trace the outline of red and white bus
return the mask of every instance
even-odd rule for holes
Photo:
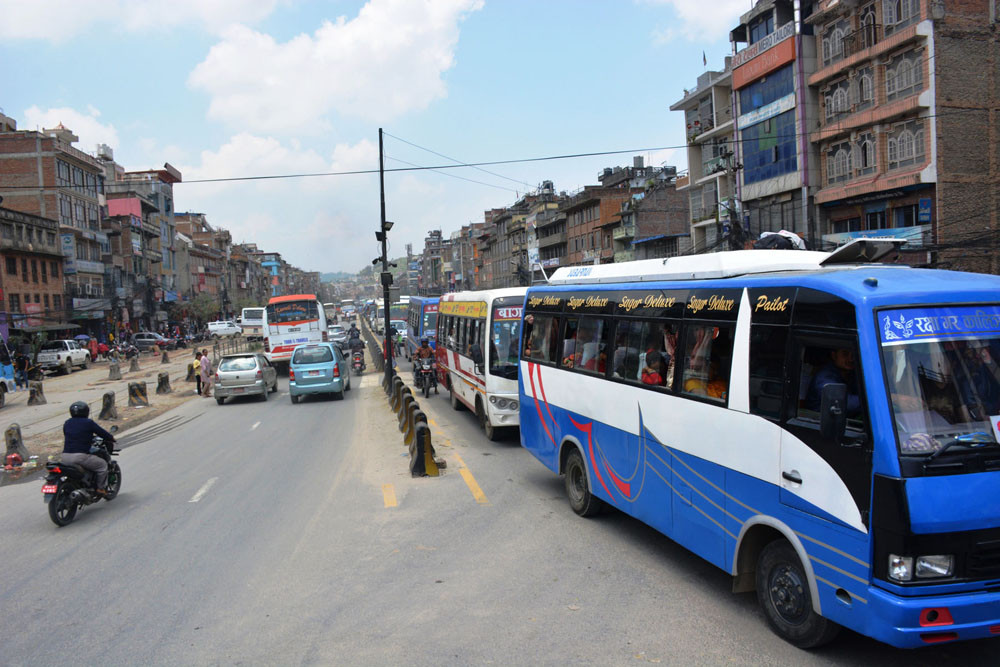
[[[265,356],[272,363],[287,363],[290,359],[295,346],[308,343],[324,342],[328,340],[327,320],[324,308],[315,295],[309,294],[297,294],[270,298],[265,310],[264,335]]]
[[[475,413],[488,439],[494,440],[498,428],[519,426],[518,384],[520,323],[527,287],[470,292],[449,293],[439,298],[438,310],[436,356],[441,382],[450,390],[452,406],[456,409],[467,408]],[[482,359],[473,360],[474,347],[481,351]]]

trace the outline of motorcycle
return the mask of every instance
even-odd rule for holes
[[[363,352],[359,350],[352,352],[352,368],[356,375],[361,375],[365,368],[364,357]]]
[[[58,526],[62,527],[72,522],[78,510],[101,500],[102,496],[98,495],[95,488],[96,474],[73,464],[57,462],[48,462],[46,466],[48,473],[42,485],[43,500],[47,504],[51,520]],[[109,501],[115,498],[120,490],[122,481],[120,465],[111,458],[121,451],[113,449],[114,444],[95,435],[90,452],[108,461],[107,494],[102,498]],[[111,426],[111,433],[117,433],[118,426]]]
[[[416,387],[423,392],[425,398],[429,398],[431,386],[436,394],[440,393],[438,391],[436,372],[433,359],[428,357],[419,359],[419,364],[416,377]]]

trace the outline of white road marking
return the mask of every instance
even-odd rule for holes
[[[259,421],[252,425],[251,430],[254,430],[262,423]]]
[[[196,503],[200,501],[204,495],[205,495],[218,479],[218,477],[213,477],[208,480],[196,493],[189,501],[189,503]]]

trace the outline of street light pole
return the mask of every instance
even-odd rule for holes
[[[379,127],[379,170],[380,192],[380,232],[376,234],[376,238],[381,241],[381,259],[382,265],[381,282],[383,289],[384,313],[384,335],[383,345],[385,357],[385,378],[387,385],[392,381],[394,373],[393,366],[393,345],[389,342],[391,317],[390,288],[392,281],[392,276],[389,270],[389,260],[387,254],[387,232],[391,225],[387,225],[385,204],[384,179],[383,130]]]

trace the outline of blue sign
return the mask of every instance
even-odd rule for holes
[[[918,200],[918,224],[931,223],[931,198],[922,198]]]
[[[896,344],[926,340],[981,337],[1000,335],[1000,306],[994,305],[978,306],[920,308],[898,309],[879,312],[879,325],[882,344]]]

